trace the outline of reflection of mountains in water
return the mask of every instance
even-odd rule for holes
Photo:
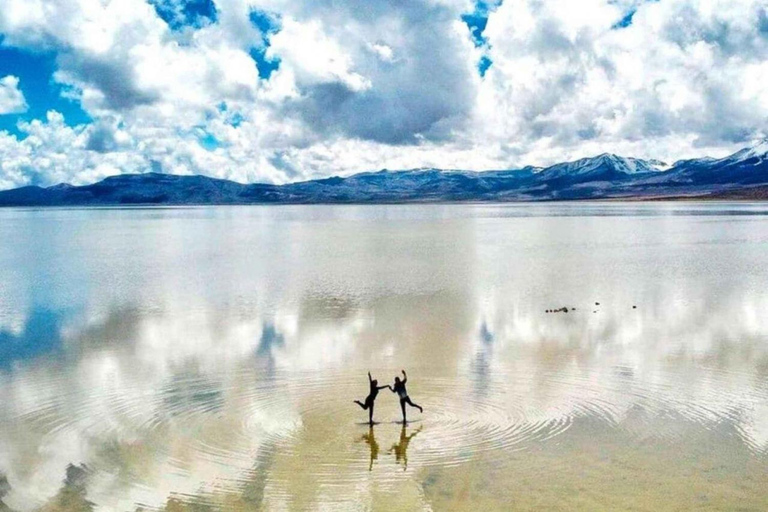
[[[76,186],[61,184],[46,188],[31,186],[0,192],[0,206],[104,205],[149,204],[348,203],[382,202],[562,200],[616,197],[632,197],[685,196],[765,199],[768,195],[768,142],[763,142],[722,159],[703,158],[679,161],[670,166],[655,160],[644,160],[608,154],[553,165],[546,168],[526,167],[519,169],[481,172],[432,169],[367,172],[345,178],[335,177],[282,185],[244,184],[201,176],[179,176],[154,173],[112,176],[92,185]]]

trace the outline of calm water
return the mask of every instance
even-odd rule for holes
[[[468,510],[768,510],[768,204],[583,204],[479,205],[0,210],[0,510]],[[397,400],[386,389],[378,396],[375,428],[364,425],[367,415],[351,402],[367,395],[367,370],[387,384],[405,367],[410,395],[426,412],[408,411],[413,422],[402,428]],[[545,313],[564,306],[576,311]]]

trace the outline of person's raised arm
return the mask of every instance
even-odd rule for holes
[[[401,370],[401,371],[403,375],[403,380],[402,382],[404,386],[407,381],[407,376],[405,370]]]
[[[372,382],[373,379],[372,379],[370,371],[368,371],[369,382]]]

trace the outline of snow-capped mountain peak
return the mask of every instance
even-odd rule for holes
[[[748,147],[741,150],[728,157],[729,160],[742,161],[754,158],[759,160],[755,163],[768,159],[768,138],[765,138]]]
[[[665,163],[657,160],[645,160],[628,157],[623,157],[609,153],[604,153],[593,157],[589,157],[569,162],[554,165],[543,171],[551,177],[568,176],[581,176],[607,172],[618,172],[629,175],[641,173],[657,172],[665,170],[669,168]]]

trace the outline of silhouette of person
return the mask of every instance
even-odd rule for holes
[[[408,445],[413,437],[414,437],[422,430],[421,425],[418,429],[408,436],[406,436],[406,425],[403,424],[400,435],[399,443],[394,444],[389,451],[390,454],[394,452],[396,458],[396,462],[400,463],[402,461],[404,465],[404,472],[407,468],[407,451]]]
[[[375,438],[374,433],[374,426],[370,424],[368,433],[362,435],[361,440],[368,444],[370,448],[370,456],[369,471],[373,470],[372,469],[373,461],[377,460],[379,451],[379,446]]]
[[[374,402],[377,396],[380,389],[389,388],[391,389],[390,385],[378,386],[378,380],[373,380],[369,371],[368,375],[370,387],[369,394],[366,398],[364,404],[358,400],[354,400],[354,403],[356,403],[364,410],[368,409],[369,413],[369,425],[373,425]]]
[[[413,407],[419,409],[420,412],[423,412],[423,407],[412,402],[408,395],[405,385],[407,381],[407,376],[405,371],[401,369],[403,376],[402,382],[399,377],[395,377],[395,381],[394,386],[390,388],[392,392],[396,392],[398,394],[403,417],[403,423],[406,424],[406,413],[405,404],[408,404]]]

